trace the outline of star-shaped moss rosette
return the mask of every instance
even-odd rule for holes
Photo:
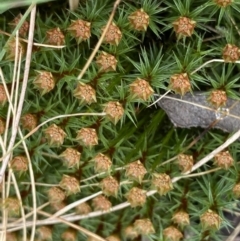
[[[169,88],[174,91],[174,92],[183,96],[183,95],[191,90],[191,84],[187,73],[182,73],[178,74],[175,74],[170,77],[170,81]]]
[[[76,88],[74,89],[73,93],[74,97],[78,99],[81,105],[83,104],[87,104],[89,105],[93,103],[97,102],[96,97],[96,92],[94,88],[87,84],[81,83],[82,82],[78,83]]]
[[[38,74],[35,78],[33,82],[34,85],[36,89],[38,89],[41,95],[44,95],[54,89],[55,85],[55,80],[51,72],[45,71],[36,71]]]
[[[106,114],[106,118],[107,118],[111,121],[116,125],[119,120],[123,117],[124,113],[124,109],[120,103],[116,101],[111,101],[105,104],[104,105],[104,110],[103,110]]]
[[[175,32],[178,37],[184,37],[182,36],[189,37],[193,34],[195,26],[196,26],[196,22],[193,20],[189,18],[184,16],[180,16],[178,19],[173,22],[173,27]]]
[[[179,154],[177,160],[178,165],[182,172],[183,173],[190,171],[191,171],[194,161],[193,163],[193,156],[184,154]]]
[[[66,136],[66,134],[60,127],[55,124],[52,124],[44,130],[44,133],[49,145],[54,147],[58,147],[62,145]]]
[[[218,108],[222,106],[225,106],[227,101],[227,93],[225,91],[221,90],[213,90],[212,92],[211,90],[209,97],[208,96],[208,100],[214,107]]]
[[[138,31],[146,31],[150,21],[149,16],[145,11],[141,8],[130,14],[128,18],[131,26],[134,29]]]
[[[180,230],[173,226],[170,226],[166,228],[163,231],[163,235],[166,241],[178,241],[182,239],[183,238],[183,234],[180,231]]]
[[[60,158],[63,160],[63,164],[68,168],[78,168],[80,163],[81,153],[76,150],[76,149],[69,147],[65,149],[65,151],[60,154]]]
[[[172,181],[171,180],[170,176],[165,173],[153,173],[152,180],[151,179],[152,188],[157,190],[157,191],[160,195],[164,195],[173,189]]]
[[[24,21],[20,28],[18,30],[20,38],[21,37],[26,37],[28,33],[29,26],[29,22],[28,21]],[[10,22],[9,23],[10,26],[16,27],[20,21],[22,17],[22,14],[19,14]]]
[[[97,129],[91,128],[81,128],[77,133],[77,135],[76,140],[80,142],[82,145],[90,148],[96,145],[98,145],[98,136],[96,130]]]
[[[119,183],[118,182],[114,177],[110,176],[105,178],[99,183],[101,184],[99,184],[102,190],[103,194],[105,194],[107,196],[112,196],[117,197],[119,187]]]
[[[147,172],[146,168],[144,166],[140,161],[141,160],[137,160],[127,165],[126,168],[125,176],[129,179],[141,183],[144,177]]]
[[[128,202],[130,203],[131,207],[143,206],[146,202],[147,197],[146,192],[146,191],[137,187],[134,187],[130,189],[125,196],[126,197]]]
[[[64,190],[65,190],[67,196],[78,193],[79,191],[80,193],[80,187],[79,182],[75,177],[66,175],[63,175],[62,178],[61,183],[60,181],[59,186]]]
[[[7,93],[6,92],[3,84],[0,84],[0,108],[4,106],[8,99],[7,98]]]
[[[215,212],[211,210],[206,211],[204,214],[201,215],[200,220],[202,225],[204,229],[209,230],[217,230],[219,229],[222,222],[222,220],[220,216]]]
[[[52,234],[53,232],[52,228],[51,228],[47,226],[43,226],[39,227],[36,231],[37,235],[40,240],[51,241],[52,241]]]
[[[226,170],[230,168],[230,167],[234,165],[234,160],[230,153],[228,152],[230,151],[222,151],[218,153],[214,156],[214,161],[215,165],[222,168]]]
[[[11,167],[13,171],[19,172],[21,174],[27,171],[28,169],[28,161],[26,156],[21,156],[20,154],[19,156],[15,156],[10,162],[10,167]]]
[[[49,44],[57,46],[64,45],[65,43],[65,37],[61,30],[58,27],[56,28],[51,29],[46,32],[46,42]]]
[[[233,2],[233,0],[214,0],[216,4],[220,7],[226,8],[226,7],[231,5]]]
[[[97,56],[96,61],[98,68],[99,66],[99,71],[101,72],[105,72],[116,71],[117,63],[118,62],[115,56],[114,56],[103,51]]]
[[[37,128],[38,121],[36,115],[30,113],[23,115],[21,118],[21,123],[23,128],[29,131],[33,130],[36,126]]]
[[[83,41],[84,41],[88,40],[91,36],[91,23],[83,20],[82,19],[78,19],[74,21],[73,20],[70,26],[66,29],[70,32],[71,36],[75,38],[78,44],[79,44]]]
[[[104,196],[102,195],[100,195],[96,197],[92,200],[92,206],[93,206],[95,211],[109,211],[111,209],[112,205],[110,201]]]
[[[75,210],[77,214],[82,215],[86,215],[92,211],[91,207],[87,202],[83,202],[85,203],[82,203],[77,206],[76,206]]]
[[[235,62],[239,60],[240,56],[240,48],[235,45],[231,44],[227,44],[223,49],[223,51],[222,56],[225,62]]]
[[[146,218],[144,219],[137,219],[134,223],[134,228],[140,236],[141,235],[147,235],[154,234],[155,232],[154,226],[153,225],[150,219]]]
[[[190,224],[190,220],[189,215],[187,212],[180,210],[182,211],[179,211],[175,213],[174,214],[172,218],[172,220],[173,222],[181,227],[183,227]]]
[[[94,165],[94,169],[95,173],[107,172],[110,171],[112,165],[112,161],[111,161],[110,157],[107,156],[101,153],[98,153],[93,159]]]
[[[62,202],[66,197],[65,190],[64,192],[61,188],[54,186],[52,187],[48,190],[48,194],[49,202],[52,203],[58,202]]]

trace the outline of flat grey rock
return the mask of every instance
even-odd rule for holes
[[[206,128],[218,118],[215,116],[221,114],[215,110],[207,100],[207,96],[206,93],[200,92],[195,92],[193,93],[187,93],[182,97],[179,95],[169,95],[164,97],[159,101],[157,103],[166,113],[173,124],[177,127],[187,128],[196,127]],[[224,117],[212,128],[217,128],[229,133],[234,132],[240,129],[240,101],[228,98],[225,108],[229,109],[229,115],[221,115]]]

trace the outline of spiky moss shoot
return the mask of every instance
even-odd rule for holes
[[[7,101],[8,100],[7,97],[7,93],[6,92],[3,84],[0,84],[0,107],[3,107]]]
[[[4,119],[0,117],[0,135],[1,135],[5,132],[6,124]]]
[[[225,62],[237,62],[235,61],[239,60],[240,54],[240,50],[236,45],[228,44],[224,47],[223,51],[222,56]]]
[[[196,22],[188,17],[180,16],[177,20],[173,22],[173,27],[175,32],[178,38],[179,37],[188,37],[192,36],[192,35],[194,31],[195,25],[196,27]]]
[[[61,236],[62,240],[63,241],[76,241],[77,239],[77,233],[76,231],[72,229],[70,229],[66,230],[65,232],[63,232]]]
[[[109,211],[111,209],[112,205],[110,201],[104,196],[102,195],[100,195],[96,197],[92,200],[92,205],[95,211]]]
[[[90,147],[90,148],[96,145],[98,145],[98,138],[96,130],[92,128],[81,128],[77,133],[77,135],[76,140],[80,142],[80,144],[81,144],[86,147]]]
[[[111,235],[105,238],[107,239],[105,240],[110,241],[121,241],[120,237],[116,235]]]
[[[55,80],[51,72],[43,71],[36,71],[38,74],[35,78],[33,82],[35,88],[39,91],[42,96],[54,89],[55,85]]]
[[[141,8],[130,14],[130,16],[128,17],[130,24],[130,25],[134,30],[141,31],[146,31],[148,26],[149,26],[149,15]]]
[[[89,204],[85,202],[83,203],[82,203],[77,206],[76,206],[75,210],[77,214],[81,215],[85,215],[89,214],[92,210]]]
[[[6,240],[9,241],[18,241],[17,234],[14,232],[7,232],[6,235]]]
[[[128,202],[130,203],[131,207],[143,206],[146,202],[147,194],[146,196],[146,191],[137,187],[132,187],[134,188],[131,188],[125,196],[126,197]]]
[[[38,228],[36,233],[37,233],[38,238],[42,241],[51,241],[52,239],[52,229],[50,227],[46,226],[40,226],[42,227]]]
[[[111,169],[112,163],[111,159],[107,156],[101,153],[99,153],[93,158],[94,164],[94,169],[95,173],[107,172]]]
[[[69,176],[67,175],[63,175],[61,182],[59,184],[60,187],[66,191],[66,195],[68,196],[80,192],[80,188],[79,181],[74,177]]]
[[[143,79],[137,78],[134,82],[130,84],[129,88],[130,92],[130,96],[134,99],[138,99],[146,101],[153,95],[154,91],[150,85],[147,81]]]
[[[217,108],[221,106],[225,106],[227,101],[227,93],[225,91],[221,90],[214,90],[212,91],[211,92],[209,98],[208,96],[208,101],[215,107]]]
[[[204,214],[201,215],[200,219],[203,229],[210,230],[218,230],[220,227],[222,220],[220,216],[215,212],[211,210],[206,211]]]
[[[170,176],[165,173],[153,173],[153,176],[151,181],[152,187],[152,188],[157,190],[157,191],[160,195],[164,195],[173,189],[172,181],[171,180]]]
[[[116,197],[118,193],[119,185],[118,181],[114,178],[114,177],[110,176],[105,178],[99,183],[101,184],[99,184],[102,190],[103,194],[105,194],[107,196],[112,196]]]
[[[122,37],[122,34],[120,30],[116,25],[115,23],[111,23],[106,33],[103,41],[108,44],[114,45],[118,45]],[[102,33],[105,30],[106,26],[105,25],[102,29]]]
[[[172,75],[170,79],[170,83],[169,88],[174,91],[174,92],[183,96],[183,95],[191,90],[191,84],[187,73],[179,73],[181,74],[176,74]]]
[[[103,51],[102,50],[101,54],[98,55],[96,59],[96,63],[98,67],[100,72],[105,72],[116,71],[117,63],[118,62],[116,58],[114,57],[116,56],[114,56]]]
[[[154,234],[155,232],[154,226],[153,225],[151,221],[149,221],[151,220],[147,218],[145,219],[137,219],[134,223],[133,225],[135,230],[136,230],[139,235],[147,235]]]
[[[13,197],[10,197],[6,198],[3,202],[4,208],[7,210],[9,218],[10,217],[18,217],[20,215],[21,205],[20,201],[17,198]]]
[[[28,114],[23,115],[21,118],[21,123],[23,128],[29,131],[33,130],[36,126],[37,128],[38,121],[36,115],[28,113]]]
[[[190,171],[191,171],[193,164],[193,157],[190,155],[183,154],[179,154],[177,160],[178,165],[182,172],[183,173]]]
[[[135,227],[131,225],[129,226],[124,229],[124,233],[123,234],[126,239],[128,239],[132,240],[138,237],[139,236],[138,232],[133,228]]]
[[[214,0],[215,2],[219,7],[223,7],[224,8],[230,5],[232,5],[230,4],[234,1],[232,0]]]
[[[65,37],[61,30],[58,27],[56,28],[51,29],[46,32],[46,42],[49,44],[58,46],[66,44],[65,43]]]
[[[235,184],[235,185],[232,190],[233,194],[236,198],[239,198],[240,196],[240,183],[239,183]]]
[[[13,171],[19,172],[21,174],[27,171],[28,169],[28,161],[26,157],[24,156],[15,156],[10,162],[10,167],[11,167]]]
[[[63,160],[63,164],[68,168],[76,168],[74,167],[78,168],[80,163],[81,153],[76,150],[76,149],[68,147],[65,151],[60,154],[60,158]]]
[[[83,41],[84,41],[88,40],[91,36],[91,23],[83,20],[81,19],[77,19],[79,20],[72,21],[71,25],[66,29],[70,32],[71,36],[75,38],[78,44],[79,44]]]
[[[234,164],[234,160],[230,153],[228,152],[230,151],[223,151],[221,152],[220,152],[214,156],[214,161],[215,165],[222,168],[226,170],[230,168]]]
[[[125,175],[128,179],[141,183],[144,177],[147,172],[146,168],[144,166],[140,161],[141,160],[137,160],[137,161],[131,163],[126,166],[126,170]]]
[[[16,50],[17,47],[18,60],[20,57],[20,55],[22,59],[26,52],[26,48],[25,45],[22,41],[18,41],[18,44],[16,38],[11,38],[6,44],[6,52],[5,57],[6,55],[6,60],[14,61],[15,60]]]
[[[190,224],[190,220],[189,215],[187,212],[181,210],[181,211],[176,212],[173,216],[172,219],[173,222],[181,227],[182,227],[186,226]]]
[[[29,26],[29,22],[28,21],[24,21],[20,28],[18,29],[19,35],[19,36],[24,37],[26,37],[28,33]],[[18,14],[10,23],[9,21],[9,25],[14,27],[15,28],[18,24],[22,18],[22,14]]]
[[[74,89],[73,93],[74,97],[78,99],[81,105],[82,104],[87,104],[89,105],[93,103],[97,102],[96,97],[96,93],[95,89],[93,89],[90,85],[86,84],[79,82],[81,83],[78,83],[76,88]]]
[[[44,130],[44,133],[49,145],[54,147],[58,147],[62,145],[64,141],[65,136],[66,138],[66,133],[59,127],[55,124],[53,124],[48,127],[48,128]]]
[[[106,117],[112,122],[116,125],[119,120],[123,117],[124,113],[124,109],[120,103],[115,101],[111,101],[107,103],[104,106],[104,110],[102,110],[106,113]]]
[[[65,193],[61,188],[57,187],[51,187],[48,191],[48,195],[49,201],[50,203],[61,202],[66,198],[66,194]]]
[[[172,226],[165,228],[163,231],[163,235],[166,241],[179,241],[182,237],[183,239],[183,234],[176,228],[173,226]]]

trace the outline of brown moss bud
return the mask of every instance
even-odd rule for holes
[[[66,208],[66,203],[64,202],[50,202],[50,207],[51,205],[52,210],[56,212],[64,208],[65,206]]]
[[[48,191],[48,196],[50,204],[51,203],[58,202],[62,202],[65,198],[66,197],[65,192],[61,189],[60,188],[53,186],[55,187],[51,187]]]
[[[6,235],[6,241],[18,241],[17,234],[14,232],[7,232]]]
[[[124,109],[120,103],[115,101],[111,101],[107,103],[103,106],[105,106],[104,111],[106,113],[106,117],[115,124],[117,124],[118,121],[123,117],[124,113]]]
[[[102,195],[100,195],[96,197],[92,200],[92,204],[93,206],[95,211],[109,211],[111,209],[112,205],[110,201],[105,197]]]
[[[34,80],[33,83],[36,89],[38,89],[41,95],[43,95],[49,92],[54,89],[55,85],[55,81],[51,72],[43,71],[37,71],[38,74]]]
[[[233,0],[215,0],[215,2],[219,7],[223,7],[224,8],[232,4]]]
[[[130,93],[132,98],[135,99],[140,99],[146,101],[153,95],[154,91],[150,85],[147,81],[143,79],[137,78],[134,82],[130,84]]]
[[[3,107],[7,101],[8,99],[7,100],[7,95],[3,84],[0,84],[0,107]]]
[[[66,230],[66,231],[62,233],[61,237],[63,241],[76,241],[77,239],[77,233],[76,231],[72,229],[70,229]]]
[[[82,203],[77,206],[76,207],[75,209],[77,214],[82,215],[86,215],[90,213],[92,211],[90,205],[88,203],[84,202],[85,203]]]
[[[11,217],[18,217],[20,215],[21,205],[20,201],[17,198],[13,197],[9,197],[4,200],[4,208],[7,209],[8,213],[8,216]]]
[[[91,148],[93,146],[98,144],[98,137],[95,129],[91,128],[84,128],[80,129],[77,133],[77,135],[76,140],[80,142],[83,146],[89,147]]]
[[[28,114],[23,115],[21,118],[21,123],[24,129],[28,130],[29,131],[33,130],[37,125],[38,121],[36,115],[28,113]]]
[[[172,75],[170,79],[170,83],[169,88],[174,91],[174,92],[183,96],[183,95],[191,90],[191,84],[187,73],[182,73],[180,74],[176,74]]]
[[[58,27],[56,28],[51,29],[46,32],[46,40],[48,44],[55,45],[57,46],[64,45],[65,41],[65,37],[61,30]]]
[[[51,241],[52,239],[52,229],[50,227],[46,226],[41,226],[41,227],[37,229],[37,234],[39,239],[43,241]]]
[[[221,90],[213,90],[210,94],[209,98],[208,99],[211,104],[216,107],[225,106],[227,101],[227,95],[225,91]]]
[[[217,164],[217,166],[227,170],[228,169],[232,166],[233,166],[234,162],[233,158],[229,152],[227,151],[223,151],[221,152],[220,152],[214,156],[214,162],[216,166]]]
[[[107,172],[110,170],[112,163],[111,159],[107,156],[101,153],[97,154],[93,159],[94,163],[94,169],[96,173]]]
[[[54,146],[58,147],[62,145],[66,136],[66,134],[61,128],[54,124],[53,124],[48,127],[48,128],[44,130],[45,136],[47,138],[49,146]]]
[[[170,226],[170,227],[164,229],[163,231],[163,235],[166,241],[179,241],[182,237],[183,239],[183,234],[176,228],[174,226]]]
[[[155,232],[155,230],[152,223],[149,218],[148,220],[147,218],[145,219],[139,219],[134,222],[134,228],[140,236],[141,235],[147,235],[154,234]]]
[[[117,61],[115,57],[114,56],[103,51],[102,52],[101,54],[97,56],[96,61],[97,64],[101,73],[102,72],[116,71],[117,63]]]
[[[236,45],[228,44],[224,47],[223,52],[223,58],[225,62],[235,62],[239,59],[240,55],[240,50]]]
[[[182,227],[183,227],[190,224],[189,214],[187,212],[183,211],[179,211],[175,213],[172,218],[172,221],[176,224]]]
[[[173,22],[173,27],[175,32],[177,36],[178,37],[182,37],[184,36],[189,37],[193,34],[195,26],[196,26],[196,22],[189,18],[181,16],[177,20]]]
[[[107,239],[105,240],[110,241],[121,241],[120,237],[116,235],[111,235],[105,238]]]
[[[171,180],[170,176],[164,173],[158,174],[159,173],[154,173],[153,176],[151,183],[152,183],[152,187],[157,190],[157,191],[160,195],[164,195],[168,192],[173,189],[172,181]]]
[[[0,135],[2,135],[5,131],[6,124],[4,119],[0,117]]]
[[[96,93],[95,89],[93,89],[90,85],[82,83],[78,83],[77,87],[76,88],[73,93],[74,97],[80,100],[80,104],[87,104],[89,105],[93,103],[97,102],[96,97]]]
[[[66,148],[66,150],[60,154],[60,157],[63,161],[64,165],[68,168],[72,168],[76,167],[78,168],[80,163],[81,153],[79,153],[76,149],[70,148]]]
[[[16,38],[11,38],[11,39],[7,41],[6,48],[6,53],[5,55],[7,60],[14,61],[15,59],[16,51],[18,54],[18,58],[19,60],[20,56],[22,57],[24,56],[26,52],[26,48],[24,43],[22,41],[18,41],[18,43],[17,44]],[[16,50],[17,47],[17,52]]]
[[[183,154],[179,154],[178,157],[178,163],[180,170],[181,168],[182,173],[184,173],[190,171],[191,171],[193,164],[193,157],[190,155]]]
[[[235,197],[238,198],[240,197],[240,183],[236,183],[238,184],[234,184],[236,185],[234,186],[232,191]]]
[[[102,190],[103,194],[105,194],[107,196],[112,196],[116,197],[118,192],[119,186],[119,184],[117,180],[111,176],[105,178],[100,182],[100,186]]]
[[[126,238],[131,240],[137,238],[139,235],[137,231],[135,230],[133,226],[129,226],[127,227],[126,227],[124,231],[124,235]]]
[[[91,23],[80,19],[73,21],[72,22],[70,26],[69,26],[67,30],[70,32],[71,36],[75,38],[78,44],[82,42],[83,41],[85,41],[90,38],[91,34]]]
[[[111,23],[106,33],[103,41],[106,43],[114,45],[118,45],[122,37],[122,34],[120,30],[116,25],[115,23]],[[102,33],[105,30],[106,26],[102,28]]]
[[[28,169],[28,161],[26,157],[24,156],[16,156],[10,161],[10,165],[14,172],[15,171],[20,172],[20,174],[27,171]]]
[[[79,181],[74,177],[69,176],[67,175],[63,175],[61,182],[59,184],[60,187],[66,191],[66,195],[68,196],[69,195],[75,194],[79,192],[80,192],[80,188]]]
[[[30,24],[26,21],[25,20],[19,29],[18,28],[19,34],[19,36],[24,37],[26,37],[28,33],[29,25]],[[14,27],[16,27],[20,21],[22,17],[22,14],[19,14],[8,24]]]
[[[146,31],[149,24],[149,16],[141,7],[141,9],[134,11],[136,12],[131,13],[129,17],[128,18],[130,22],[131,27],[136,30],[139,31]]]
[[[139,160],[136,161],[131,163],[126,166],[126,170],[125,174],[128,179],[136,181],[140,183],[141,183],[144,177],[147,172],[147,171],[143,165]]]
[[[136,187],[132,187],[134,188],[131,188],[125,196],[126,197],[128,202],[130,203],[131,207],[143,206],[145,204],[147,196],[146,193],[146,191],[142,189]]]
[[[209,210],[206,212],[202,215],[201,214],[200,220],[203,227],[205,229],[218,230],[220,227],[222,220],[220,216],[215,212],[211,210]]]

